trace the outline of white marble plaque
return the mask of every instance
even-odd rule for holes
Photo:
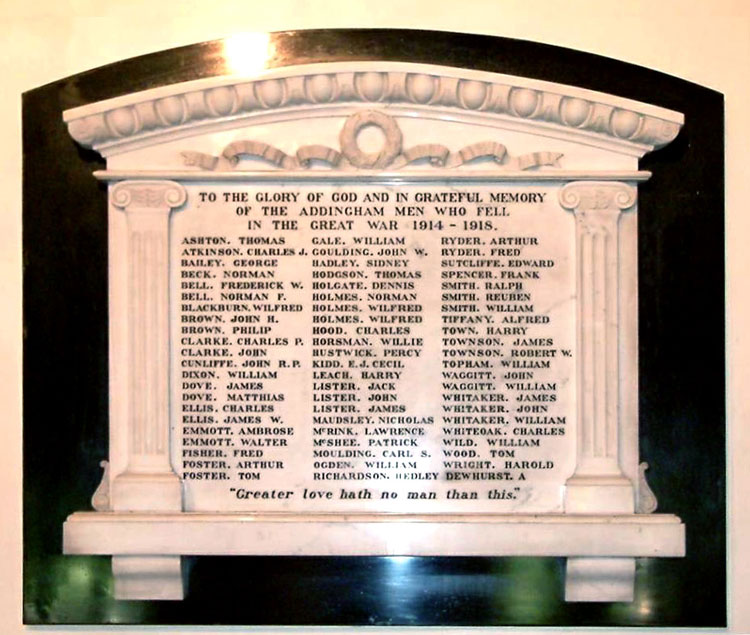
[[[677,516],[650,513],[657,508],[638,455],[637,184],[651,175],[637,168],[641,155],[674,139],[683,120],[679,113],[569,86],[461,69],[403,63],[358,62],[283,68],[250,78],[218,78],[159,88],[67,111],[70,135],[107,157],[107,170],[96,175],[109,183],[110,379],[110,454],[103,480],[93,499],[96,512],[73,514],[65,524],[65,552],[112,554],[117,598],[182,598],[180,556],[210,554],[563,556],[569,558],[565,589],[568,600],[630,600],[633,593],[635,556],[682,556],[685,529]]]

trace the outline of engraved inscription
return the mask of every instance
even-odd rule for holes
[[[195,184],[191,192],[192,208],[174,218],[172,237],[172,304],[180,309],[173,314],[173,462],[184,481],[188,510],[451,511],[461,504],[466,511],[561,511],[563,484],[575,468],[575,235],[573,218],[559,207],[556,186],[401,185],[211,186]]]

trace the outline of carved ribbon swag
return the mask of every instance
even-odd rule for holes
[[[557,166],[562,154],[553,152],[537,152],[515,157],[510,157],[505,146],[499,142],[484,141],[468,145],[453,154],[442,144],[421,144],[405,149],[401,148],[402,136],[395,119],[378,111],[363,111],[348,118],[340,134],[341,150],[322,145],[306,145],[299,148],[293,156],[267,143],[255,140],[240,140],[230,143],[218,157],[195,151],[185,151],[181,153],[185,164],[207,170],[235,169],[242,157],[249,157],[263,160],[283,170],[309,169],[317,163],[341,170],[363,169],[399,169],[415,162],[425,162],[434,167],[452,169],[476,160],[489,159],[509,170],[524,170],[541,166]],[[374,126],[380,128],[386,138],[383,147],[376,153],[365,153],[360,150],[357,141],[357,135],[364,126]]]

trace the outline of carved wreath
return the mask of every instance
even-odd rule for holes
[[[524,170],[538,166],[556,165],[562,154],[550,152],[537,152],[515,157],[510,157],[505,146],[495,141],[484,141],[469,145],[452,154],[446,146],[439,144],[422,144],[406,149],[402,147],[403,135],[395,119],[379,111],[366,110],[356,113],[347,118],[339,135],[340,151],[324,145],[308,145],[300,147],[294,157],[267,143],[255,140],[238,140],[228,145],[219,157],[192,151],[182,152],[185,164],[208,170],[223,168],[234,169],[242,156],[259,158],[285,170],[308,169],[317,161],[338,169],[398,169],[415,162],[425,160],[434,167],[455,168],[473,160],[483,158],[492,160],[509,170]],[[382,131],[384,138],[383,146],[376,152],[365,152],[359,147],[358,138],[361,129],[372,125]]]

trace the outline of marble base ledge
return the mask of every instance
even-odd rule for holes
[[[591,514],[505,515],[473,514],[461,515],[277,514],[81,512],[72,514],[64,524],[63,553],[74,555],[112,555],[116,599],[180,600],[185,596],[185,586],[182,556],[213,555],[394,556],[543,556],[568,557],[564,597],[568,601],[633,601],[635,557],[679,557],[685,554],[685,530],[679,518],[672,515],[595,515]]]
[[[65,554],[112,555],[272,555],[495,556],[679,557],[684,555],[684,526],[678,517],[664,514],[632,515],[434,515],[427,516],[319,514],[315,515],[103,512],[80,512],[70,515],[64,526],[64,550]]]

